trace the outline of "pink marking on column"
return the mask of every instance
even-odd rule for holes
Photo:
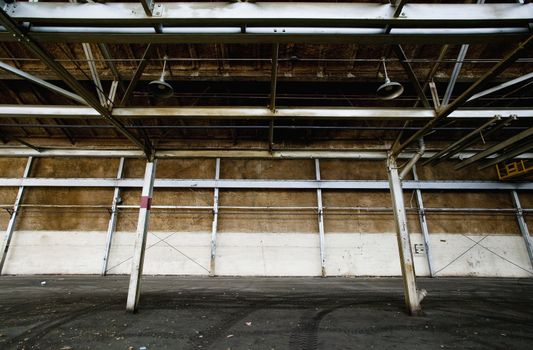
[[[148,196],[142,196],[141,199],[140,208],[144,208],[150,211],[151,205],[152,198]]]

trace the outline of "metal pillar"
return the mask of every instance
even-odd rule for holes
[[[529,256],[530,262],[533,268],[533,245],[527,224],[524,218],[522,209],[518,194],[515,190],[512,190],[511,193],[514,205],[516,209],[516,216],[519,228],[522,235],[524,239],[525,245]]]
[[[273,48],[272,57],[271,80],[270,102],[269,109],[273,113],[272,117],[270,121],[269,130],[269,151],[272,152],[274,145],[274,116],[276,112],[276,96],[277,86],[278,66],[279,44],[274,44]]]
[[[317,193],[318,215],[319,240],[320,248],[321,270],[321,276],[326,278],[325,255],[325,239],[324,232],[325,234],[324,225],[324,216],[322,200],[322,192],[321,188],[317,188]],[[321,182],[320,169],[320,164],[319,159],[315,159],[315,164],[316,180]]]
[[[428,266],[430,277],[434,277],[434,271],[432,261],[432,255],[430,245],[430,240],[429,233],[423,201],[422,194],[420,189],[416,189],[415,191],[419,217],[420,225],[423,236],[424,241],[424,245]],[[416,170],[416,165],[413,165],[412,171],[414,180],[418,182],[418,178]]]
[[[126,310],[130,312],[136,312],[140,295],[140,282],[143,269],[145,249],[149,224],[149,217],[153,191],[155,175],[156,163],[155,161],[147,161],[146,166],[141,198],[137,229],[137,234],[132,261],[132,269],[129,286]]]
[[[212,226],[211,241],[210,269],[209,275],[214,277],[215,273],[216,246],[216,241],[218,225],[218,215],[219,193],[219,188],[215,186],[214,191],[213,218]],[[215,177],[215,181],[218,181],[220,177],[220,158],[216,158]]]
[[[404,206],[402,187],[401,180],[398,173],[398,169],[395,158],[390,154],[387,160],[387,166],[388,176],[396,229],[399,252],[404,288],[404,296],[406,305],[408,310],[411,315],[418,315],[421,311],[420,303],[426,293],[425,290],[418,291],[416,287],[416,282],[413,258],[407,224],[406,214]]]
[[[25,186],[20,186],[15,201],[11,215],[2,244],[0,251],[1,256],[0,259],[0,275],[2,272],[7,255],[12,237],[14,232],[17,217],[19,210],[19,205],[21,204],[25,190]],[[33,157],[29,157],[24,171],[23,178],[27,178],[29,175],[33,161]]]
[[[116,186],[114,190],[113,200],[111,210],[111,214],[110,219],[108,224],[106,245],[103,260],[101,275],[104,276],[106,275],[108,263],[109,254],[112,243],[113,236],[116,226],[117,219],[118,213],[117,205],[121,202],[120,197],[120,187]],[[124,160],[123,156],[120,160],[117,173],[117,181],[123,177],[124,164]]]

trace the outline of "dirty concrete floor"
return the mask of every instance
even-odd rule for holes
[[[411,318],[404,311],[401,278],[213,278],[191,277],[144,277],[140,307],[138,314],[125,313],[125,306],[128,281],[127,276],[1,276],[0,281],[0,349],[129,349],[138,349],[144,346],[148,349],[407,349],[533,349],[533,279],[490,279],[460,278],[418,279],[419,285],[430,292],[423,303],[425,315]]]

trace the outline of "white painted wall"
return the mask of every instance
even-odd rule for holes
[[[320,257],[318,233],[219,233],[217,242],[216,275],[269,276],[320,276]],[[101,269],[106,232],[18,231],[14,234],[4,270],[5,274],[99,274]],[[533,273],[522,237],[518,235],[490,235],[485,238],[481,235],[433,234],[431,240],[435,271],[439,271],[438,276],[532,277]],[[327,233],[325,237],[326,247],[326,271],[329,276],[394,276],[401,275],[395,233],[368,234],[362,233]],[[210,251],[210,232],[190,233],[151,232],[148,236],[144,274],[208,275]],[[108,274],[129,274],[135,236],[133,232],[117,232],[114,237],[108,268]],[[428,275],[426,256],[414,254],[416,274],[422,276]],[[421,234],[411,234],[412,244],[423,244]],[[483,238],[479,245],[474,244]]]

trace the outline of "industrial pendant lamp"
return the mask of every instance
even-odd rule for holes
[[[167,62],[168,57],[164,55],[164,63],[163,70],[161,76],[158,80],[151,81],[148,85],[148,89],[153,96],[159,98],[167,98],[173,95],[173,89],[171,85],[166,82],[164,78],[165,76],[166,60]]]
[[[385,58],[383,58],[383,63],[385,78],[385,83],[378,87],[376,94],[381,99],[386,100],[390,100],[395,98],[399,96],[403,93],[404,89],[400,83],[391,81],[388,76],[386,67]]]

